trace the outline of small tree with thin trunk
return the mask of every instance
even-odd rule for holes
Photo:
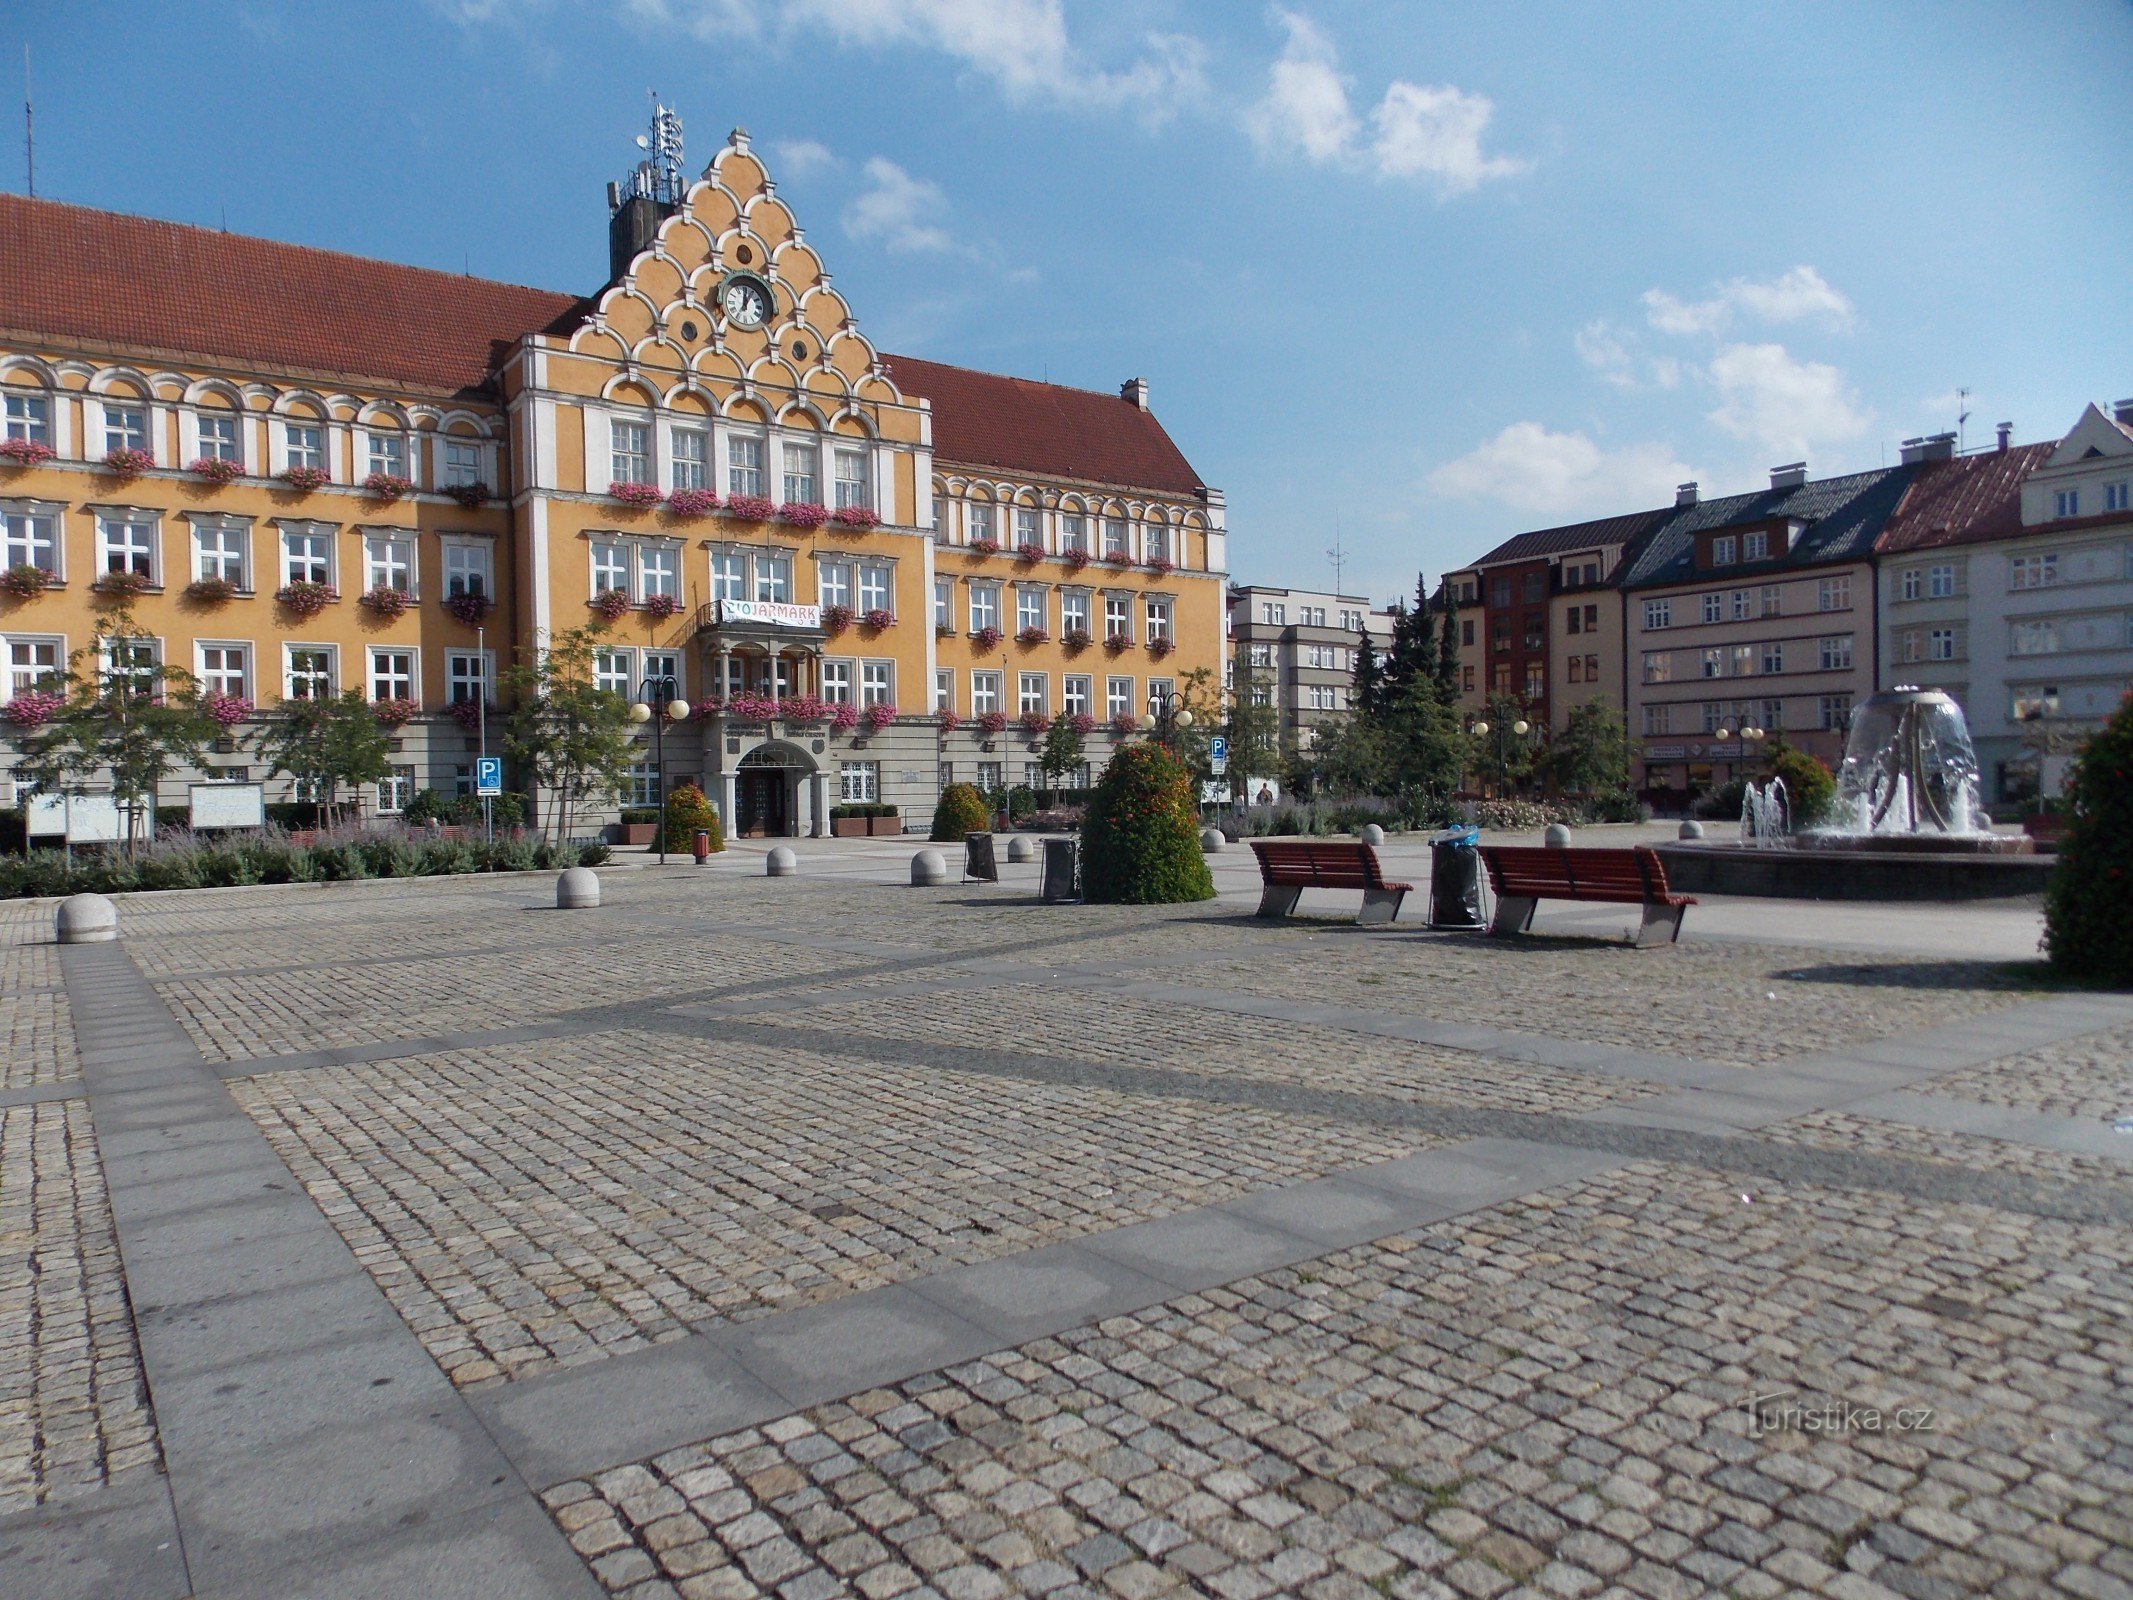
[[[342,820],[344,807],[354,807],[355,795],[342,796],[366,783],[381,783],[391,776],[389,731],[381,724],[360,690],[351,688],[338,697],[284,699],[257,737],[256,746],[273,775],[291,777],[299,796],[318,804],[321,823]]]
[[[542,816],[543,834],[559,839],[571,838],[578,817],[588,806],[616,801],[641,753],[625,696],[594,686],[594,660],[608,627],[599,621],[559,633],[506,673],[502,682],[516,703],[506,725],[504,748],[539,787],[555,797]]]
[[[1054,787],[1060,786],[1067,777],[1079,770],[1085,759],[1085,738],[1070,716],[1064,714],[1053,719],[1048,729],[1040,760],[1041,768]]]

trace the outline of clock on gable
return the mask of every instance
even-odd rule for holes
[[[769,321],[774,304],[773,292],[765,281],[751,273],[735,272],[725,277],[717,293],[717,307],[730,325],[745,329],[760,329]]]

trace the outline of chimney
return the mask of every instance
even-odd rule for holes
[[[2121,424],[2133,427],[2133,398],[2119,400],[2114,403],[2113,412],[2115,420]]]
[[[1693,507],[1699,503],[1699,484],[1694,480],[1678,485],[1675,504],[1677,508]]]
[[[1936,460],[1951,460],[1954,455],[1957,436],[1951,432],[1903,440],[1899,458],[1904,465]]]
[[[1121,397],[1131,403],[1139,410],[1145,412],[1149,410],[1149,385],[1147,379],[1140,377],[1132,377],[1120,386]]]
[[[2011,437],[2014,425],[2011,421],[2005,421],[1998,424],[1996,429],[1997,439],[1997,450],[2002,453],[2008,452],[2011,444]]]
[[[617,199],[619,186],[611,182],[609,189],[612,210],[609,228],[610,260],[610,282],[622,279],[637,255],[655,241],[661,223],[669,212],[655,199],[643,193],[629,193]]]
[[[1772,467],[1770,474],[1770,486],[1772,490],[1790,490],[1803,487],[1807,480],[1807,467],[1805,461]]]

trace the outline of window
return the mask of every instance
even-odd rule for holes
[[[1490,586],[1490,606],[1495,609],[1509,608],[1512,602],[1512,582],[1507,576],[1493,579]]]
[[[1567,681],[1571,683],[1579,683],[1583,682],[1582,665],[1582,657],[1573,654],[1568,661],[1568,668]]]
[[[820,667],[823,699],[835,704],[849,704],[854,701],[852,662],[837,660],[824,660]]]
[[[1041,672],[1023,672],[1018,675],[1018,712],[1044,714],[1048,709],[1048,674]]]
[[[1782,589],[1776,585],[1768,585],[1760,589],[1760,614],[1765,617],[1774,617],[1782,614]]]
[[[1899,576],[1899,599],[1906,601],[1914,601],[1922,598],[1924,594],[1924,573],[1922,569],[1908,567]]]
[[[1724,603],[1722,595],[1708,592],[1701,597],[1701,621],[1706,624],[1717,623],[1723,620]]]
[[[1161,716],[1174,687],[1173,682],[1167,679],[1149,679],[1147,686],[1146,714],[1152,719]]]
[[[835,450],[833,464],[835,475],[834,495],[836,508],[863,508],[871,505],[872,501],[869,485],[867,454],[864,449],[839,447]]]
[[[378,812],[382,815],[396,815],[404,811],[416,792],[415,768],[411,766],[394,766],[390,776],[379,782]]]
[[[48,512],[7,510],[0,518],[0,535],[4,535],[4,559],[0,564],[8,568],[23,566],[37,567],[56,577],[58,573],[57,516]]]
[[[1671,605],[1669,599],[1648,599],[1644,604],[1643,612],[1644,618],[1643,626],[1647,630],[1665,629],[1671,625]]]
[[[852,596],[849,565],[841,561],[823,562],[818,568],[819,603],[823,606],[850,606]]]
[[[478,443],[468,441],[447,439],[442,444],[438,481],[440,487],[467,486],[481,482],[481,449]]]
[[[1767,559],[1769,554],[1769,535],[1767,530],[1752,530],[1743,535],[1743,559],[1751,562]]]
[[[8,640],[8,663],[7,698],[41,689],[48,692],[58,688],[62,668],[61,641],[55,638],[29,638],[14,636]]]
[[[198,416],[198,458],[241,463],[237,416],[227,413],[210,412]]]
[[[1580,608],[1573,606],[1568,610],[1566,631],[1570,634],[1579,634],[1582,630],[1582,618]]]
[[[2071,518],[2079,515],[2079,489],[2056,490],[2054,498],[2055,516],[2059,518]]]
[[[711,560],[712,594],[715,600],[739,600],[746,597],[746,555],[738,551],[721,551],[713,553]]]
[[[415,661],[414,652],[406,650],[373,648],[370,652],[370,687],[372,700],[414,699],[416,694]]]
[[[368,447],[368,472],[402,478],[407,477],[407,441],[402,433],[384,431],[368,431],[367,435]]]
[[[1000,625],[1000,593],[997,584],[974,583],[970,586],[969,597],[970,630],[974,633],[987,629],[998,629]]]
[[[624,789],[623,804],[635,807],[655,806],[661,803],[657,787],[657,770],[652,762],[634,762],[630,767]]]
[[[1819,727],[1825,730],[1842,731],[1848,728],[1851,709],[1851,696],[1840,694],[1820,696],[1818,701]]]
[[[1262,621],[1275,625],[1286,625],[1286,609],[1285,604],[1266,602],[1262,604]]]
[[[1819,642],[1819,657],[1821,671],[1849,670],[1853,663],[1853,649],[1851,636],[1823,637]]]
[[[201,692],[249,700],[248,647],[242,644],[196,644],[196,670]]]
[[[1004,787],[1004,763],[997,761],[981,761],[977,762],[977,787],[982,791],[989,793],[998,791]]]
[[[1015,513],[1016,523],[1016,539],[1018,545],[1042,548],[1041,512],[1033,508],[1018,508]]]
[[[1951,598],[1957,593],[1956,568],[1950,564],[1932,566],[1928,572],[1928,592],[1931,598]]]
[[[1729,647],[1727,672],[1728,676],[1745,676],[1753,673],[1754,646],[1744,644]]]
[[[248,529],[219,520],[215,522],[195,521],[192,532],[194,551],[194,576],[197,580],[226,582],[239,589],[248,588],[246,553]]]
[[[1046,614],[1045,592],[1039,588],[1018,586],[1016,623],[1018,631],[1034,629],[1041,631],[1045,628]]]
[[[2056,653],[2060,648],[2059,625],[2056,619],[2017,621],[2011,624],[2009,636],[2010,654],[2020,656]]]
[[[1111,677],[1107,679],[1106,700],[1106,715],[1110,717],[1131,714],[1133,699],[1133,680],[1129,677]]]
[[[104,440],[106,453],[123,449],[143,451],[148,450],[147,408],[143,404],[107,401],[102,406],[104,422]]]
[[[1595,654],[1588,654],[1585,658],[1585,674],[1587,683],[1600,683],[1599,668],[1599,656]]]
[[[2103,485],[2103,508],[2105,512],[2124,511],[2133,506],[2133,482],[2121,481],[2121,482]]]
[[[937,782],[939,792],[944,792],[954,781],[954,767],[952,762],[941,762],[938,766]]]
[[[894,704],[892,663],[885,661],[869,661],[861,663],[860,680],[860,702],[862,706],[889,706]]]
[[[334,693],[334,651],[328,646],[286,645],[284,649],[284,693],[287,698],[301,700],[317,700],[331,698]]]
[[[1026,761],[1022,765],[1022,785],[1032,789],[1041,789],[1047,784],[1041,761]]]
[[[1127,526],[1122,520],[1112,519],[1105,519],[1102,526],[1103,536],[1103,552],[1106,557],[1116,554],[1124,554],[1127,550]]]
[[[1714,565],[1731,565],[1737,562],[1737,541],[1734,535],[1722,535],[1714,537],[1712,544],[1712,561]]]
[[[1766,675],[1783,673],[1784,669],[1784,645],[1782,641],[1768,641],[1763,644],[1761,651],[1761,672]]]
[[[708,435],[704,429],[691,427],[675,427],[671,434],[672,463],[671,470],[674,489],[704,490],[710,486]]]
[[[954,580],[950,578],[936,578],[934,584],[934,621],[937,629],[954,629],[953,602]]]
[[[1541,616],[1536,614],[1526,617],[1523,639],[1526,650],[1540,649],[1545,644],[1545,619]]]
[[[973,503],[966,508],[966,534],[968,542],[990,541],[995,539],[994,508],[990,503]]]
[[[156,523],[148,514],[102,513],[98,516],[99,570],[104,573],[134,573],[153,582],[158,581],[156,554]]]
[[[667,651],[646,651],[641,658],[641,679],[655,686],[655,699],[659,693],[657,687],[671,680],[671,687],[666,692],[669,698],[686,698],[686,690],[683,658],[680,653]]]
[[[1472,647],[1475,643],[1475,621],[1470,618],[1462,620],[1460,635],[1461,644],[1466,647]]]
[[[934,673],[934,698],[933,707],[935,711],[954,711],[954,674],[952,669],[940,669]]]
[[[1526,667],[1525,676],[1525,696],[1529,702],[1538,702],[1546,697],[1546,677],[1544,664],[1537,662],[1529,662]]]
[[[152,696],[157,690],[160,650],[156,640],[135,638],[107,642],[102,652],[101,665],[119,692],[136,697]]]
[[[1104,602],[1106,638],[1113,637],[1131,639],[1131,608],[1130,597],[1124,595],[1106,594]]]
[[[1672,706],[1664,704],[1645,706],[1642,711],[1642,732],[1648,736],[1669,734],[1672,730]]]
[[[1852,603],[1850,575],[1822,578],[1818,584],[1818,609],[1824,612],[1850,609]]]
[[[1957,647],[1956,630],[1951,627],[1942,627],[1929,630],[1927,642],[1927,659],[1935,661],[1951,661],[1957,659]]]
[[[633,652],[627,649],[597,649],[594,654],[593,677],[594,688],[629,699],[634,697]]]
[[[1758,724],[1767,731],[1781,731],[1785,726],[1784,703],[1781,699],[1769,699],[1759,703]]]
[[[285,584],[302,583],[326,584],[331,582],[332,535],[313,525],[302,527],[284,527],[281,534],[282,557],[282,580]]]
[[[652,459],[650,445],[650,428],[647,423],[618,420],[611,421],[610,437],[611,445],[610,480],[615,483],[632,484],[647,484],[652,482]]]
[[[1061,597],[1062,628],[1065,633],[1088,632],[1090,597],[1086,591],[1063,591]],[[1253,646],[1254,650],[1265,650],[1266,646]]]
[[[5,432],[7,438],[51,444],[50,400],[46,395],[8,391],[5,402]]]
[[[2047,553],[2013,558],[2010,562],[2011,588],[2015,590],[2031,590],[2056,586],[2058,578],[2057,553]]]
[[[291,422],[284,425],[285,450],[288,468],[292,470],[322,471],[327,469],[323,427],[317,424]]]
[[[1062,515],[1059,520],[1059,546],[1062,553],[1070,551],[1088,551],[1086,520],[1081,515]]]
[[[764,447],[761,438],[731,434],[727,439],[728,495],[762,496],[764,481]]]
[[[1724,673],[1724,650],[1717,648],[1708,648],[1700,652],[1701,676],[1707,679],[1722,677]]]
[[[791,557],[783,553],[758,553],[754,559],[756,599],[760,601],[787,602],[791,600]]]
[[[1747,620],[1752,615],[1752,593],[1746,590],[1731,591],[1729,599],[1729,619],[1736,621]]]
[[[879,799],[880,788],[879,777],[880,767],[877,761],[845,761],[840,764],[840,796],[844,803],[873,803]]]
[[[1666,652],[1648,652],[1643,655],[1643,682],[1648,683],[1663,683],[1672,681],[1672,656]]]
[[[1068,675],[1063,680],[1062,709],[1069,715],[1091,715],[1093,695],[1093,680],[1086,676]]]
[[[818,454],[816,446],[811,443],[786,442],[781,449],[783,499],[790,503],[818,503],[820,498],[818,484]]]
[[[395,589],[412,594],[415,588],[414,542],[411,536],[371,535],[365,538],[366,570],[366,589]]]
[[[1172,639],[1172,603],[1169,599],[1151,598],[1146,601],[1145,613],[1148,640],[1152,642],[1158,640],[1168,641]]]
[[[447,703],[452,704],[481,704],[489,699],[490,672],[487,652],[451,651],[446,654],[447,678]]]
[[[679,600],[680,590],[679,571],[681,552],[676,547],[647,545],[638,547],[637,556],[640,597],[646,599],[657,595]]]
[[[1922,659],[1924,650],[1924,635],[1922,629],[1912,628],[1901,631],[1897,637],[1897,658],[1900,663],[1914,663]]]
[[[999,711],[1002,690],[1001,675],[998,671],[980,671],[972,673],[972,715],[982,716]]]
[[[1476,670],[1472,665],[1462,667],[1462,689],[1466,692],[1474,692],[1476,685]]]
[[[1147,526],[1145,534],[1146,556],[1149,561],[1172,561],[1169,530],[1166,524],[1152,523]],[[1317,608],[1316,625],[1324,626],[1324,608]]]
[[[486,542],[445,542],[443,549],[445,582],[447,596],[460,595],[483,597],[491,595],[493,587],[490,571],[490,549]]]

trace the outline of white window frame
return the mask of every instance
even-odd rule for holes
[[[1651,632],[1671,627],[1671,598],[1647,598],[1644,603],[1644,629]]]
[[[21,565],[37,566],[49,574],[54,581],[64,581],[63,560],[64,541],[61,536],[61,513],[55,508],[18,502],[0,506],[0,562],[0,569]]]
[[[784,552],[757,552],[754,557],[755,597],[758,601],[787,602],[792,598],[792,556]]]
[[[657,595],[679,600],[681,596],[681,567],[683,556],[680,546],[663,542],[640,544],[636,549],[637,598],[641,602]]]
[[[779,458],[779,479],[782,500],[787,503],[820,504],[821,465],[819,444],[812,441],[787,438],[780,441]],[[793,470],[797,458],[801,471]]]
[[[737,550],[714,550],[710,555],[712,596],[714,600],[742,600],[748,597],[748,564],[746,551]]]
[[[882,659],[861,660],[859,675],[859,704],[863,707],[895,705],[896,701],[894,689],[894,661]]]
[[[366,425],[363,430],[366,444],[366,474],[384,474],[401,478],[411,478],[408,434],[400,430]]]
[[[0,678],[0,704],[21,693],[35,692],[42,686],[49,692],[55,692],[64,679],[67,668],[67,648],[64,636],[10,632],[0,637],[5,639],[5,676]],[[37,660],[17,661],[18,648],[33,653],[49,650],[52,659],[48,664]]]
[[[851,563],[841,560],[823,560],[818,563],[818,601],[821,606],[851,606],[853,593]]]
[[[253,682],[254,650],[249,642],[221,640],[195,640],[193,672],[202,693],[216,692],[248,700],[253,699]],[[211,664],[210,653],[219,653],[222,659]],[[236,663],[233,673],[230,661],[233,656]],[[236,688],[228,687],[233,675]]]
[[[435,481],[440,488],[467,486],[485,482],[484,471],[485,465],[483,444],[479,440],[457,435],[445,435],[436,441]]]
[[[495,591],[491,545],[488,540],[447,538],[441,541],[446,596],[468,594],[494,599]]]
[[[446,704],[475,703],[494,699],[495,657],[494,651],[453,649],[446,652]]]
[[[969,629],[973,635],[987,628],[999,628],[1001,624],[1000,586],[996,583],[973,582],[968,587]]]
[[[162,545],[160,516],[153,512],[127,509],[117,514],[102,512],[97,513],[97,575],[124,571],[139,573],[152,585],[162,585]],[[128,535],[122,544],[113,538],[113,532],[122,530]],[[113,566],[113,557],[123,554],[126,560],[123,565]],[[134,562],[134,556],[145,556],[146,570]]]
[[[670,488],[701,490],[711,488],[711,435],[706,427],[676,424],[669,432],[669,468]]]
[[[395,698],[419,701],[421,685],[419,651],[411,646],[368,646],[366,661],[366,694],[373,703]],[[380,694],[380,686],[387,683],[401,684],[404,679],[405,695]],[[405,658],[407,670],[381,669],[381,663],[396,658]]]
[[[54,406],[49,391],[19,389],[10,387],[0,392],[4,399],[5,437],[50,445],[54,444],[53,429]]]
[[[282,646],[282,665],[281,688],[283,698],[293,700],[301,699],[332,698],[338,691],[338,648],[332,644],[285,641]],[[325,680],[320,693],[315,695],[298,693],[298,654],[322,656]],[[312,663],[306,662],[302,680],[309,686],[315,674]]]
[[[870,508],[873,503],[869,467],[869,451],[865,448],[839,444],[833,448],[834,491],[834,509]]]
[[[973,716],[983,716],[1000,710],[1003,691],[1000,671],[972,671],[971,676],[971,703]]]
[[[364,592],[381,588],[399,589],[411,598],[418,598],[419,562],[415,535],[412,530],[402,532],[369,532],[364,535]],[[391,574],[404,568],[406,575],[405,583],[394,583]]]
[[[1028,629],[1045,630],[1047,623],[1046,591],[1040,586],[1016,585],[1016,629],[1018,633]]]
[[[1106,680],[1106,718],[1114,718],[1122,714],[1133,714],[1134,696],[1134,679],[1129,676],[1109,676]]]
[[[332,464],[328,424],[322,419],[286,419],[281,424],[282,450],[285,469],[314,468],[330,472]]]
[[[822,698],[832,704],[856,704],[855,664],[852,660],[837,658],[826,658],[821,661],[819,674],[822,687]]]
[[[934,694],[933,707],[936,712],[952,712],[954,708],[954,669],[937,669],[934,674]]]
[[[854,605],[862,613],[877,610],[894,611],[893,571],[889,565],[881,562],[863,561],[857,565]]]
[[[230,582],[241,591],[251,590],[250,525],[237,519],[194,517],[191,521],[192,578],[197,581],[221,580]]]
[[[214,408],[197,410],[193,416],[194,459],[227,461],[242,467],[245,458],[243,420],[241,414],[233,410]],[[227,426],[228,438],[220,437],[223,425]]]
[[[1069,715],[1090,715],[1093,702],[1093,679],[1087,675],[1064,675],[1062,682],[1062,710]]]
[[[760,498],[764,496],[766,440],[759,432],[729,431],[726,435],[726,478],[728,495],[746,495]]]
[[[283,523],[278,527],[281,583],[285,585],[300,582],[334,584],[336,542],[333,525],[318,523]],[[311,576],[314,561],[321,565],[323,576]],[[307,547],[300,556],[295,548],[299,540]],[[315,542],[322,547],[315,555],[308,547]],[[304,571],[299,575],[297,564],[300,559]]]
[[[1018,673],[1018,714],[1036,713],[1049,714],[1049,674],[1041,671],[1023,671]]]

